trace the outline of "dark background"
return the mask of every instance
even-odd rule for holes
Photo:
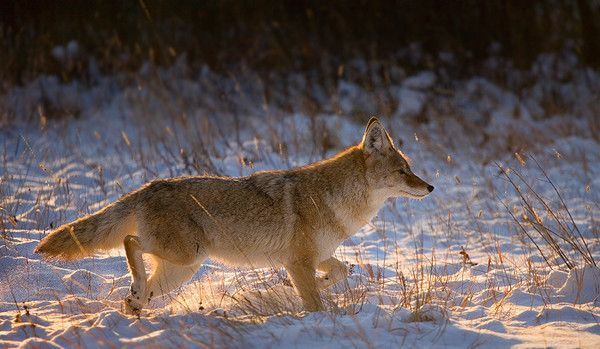
[[[80,59],[66,69],[51,57],[52,48],[76,40],[85,57],[94,57],[103,73],[134,71],[145,61],[169,66],[185,51],[190,67],[197,68],[205,64],[218,71],[227,71],[242,64],[259,72],[310,69],[326,69],[356,57],[382,61],[395,60],[397,51],[418,42],[423,51],[431,55],[431,60],[419,60],[418,65],[435,64],[436,53],[451,52],[458,58],[457,74],[467,73],[492,51],[511,60],[516,67],[528,67],[540,53],[568,48],[576,52],[583,64],[600,67],[600,0],[561,0],[527,1],[522,0],[406,1],[357,0],[353,1],[172,1],[147,0],[133,1],[65,1],[1,0],[0,7],[0,77],[4,82],[21,84],[42,73],[58,73],[64,79],[85,78],[87,59]]]

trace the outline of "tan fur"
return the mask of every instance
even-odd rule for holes
[[[433,188],[412,173],[403,154],[395,149],[390,137],[377,119],[373,118],[369,123],[361,142],[331,158],[299,168],[281,171],[264,171],[242,178],[212,177],[188,177],[157,180],[127,195],[100,211],[58,228],[41,241],[36,251],[50,257],[69,259],[84,257],[98,250],[114,248],[124,244],[132,277],[132,290],[126,301],[129,311],[138,311],[154,296],[165,294],[188,280],[208,257],[233,265],[262,266],[284,266],[307,310],[312,311],[324,309],[318,290],[332,285],[347,275],[346,266],[332,256],[339,244],[372,219],[387,198],[396,196],[425,197]],[[141,255],[151,254],[155,265],[153,274],[147,279]],[[315,269],[327,274],[320,279],[315,276]]]

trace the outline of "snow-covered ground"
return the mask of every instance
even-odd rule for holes
[[[600,268],[589,265],[564,241],[559,242],[574,267],[571,271],[533,229],[532,219],[558,232],[561,225],[586,241],[590,256],[600,263],[600,138],[600,74],[580,66],[570,54],[541,56],[529,72],[515,71],[501,61],[489,60],[490,69],[506,73],[506,87],[481,76],[447,85],[440,70],[407,74],[400,68],[389,71],[393,85],[377,89],[379,76],[371,74],[371,89],[351,77],[353,72],[378,71],[360,60],[344,68],[348,78],[326,88],[301,74],[291,76],[278,88],[268,91],[249,73],[225,78],[206,69],[191,77],[184,61],[168,70],[146,66],[134,77],[106,77],[90,71],[94,84],[60,83],[54,77],[41,77],[26,87],[10,89],[0,100],[4,115],[36,121],[12,123],[0,130],[0,347],[340,347],[586,347],[600,347]],[[43,261],[33,251],[38,241],[54,227],[98,209],[145,182],[160,177],[208,173],[238,176],[262,169],[291,167],[320,159],[359,141],[367,118],[360,114],[380,112],[382,100],[393,100],[392,109],[382,121],[412,160],[413,171],[435,185],[436,190],[425,200],[391,199],[372,222],[339,247],[335,256],[353,266],[350,278],[321,294],[331,310],[305,314],[282,269],[234,269],[209,261],[191,282],[169,296],[155,300],[140,317],[125,315],[121,305],[130,285],[122,250],[74,262]],[[548,203],[526,218],[526,206],[502,170],[522,189],[525,199],[540,204],[536,193]],[[78,118],[51,119],[50,113],[76,114]],[[549,184],[535,161],[546,171],[561,196]],[[541,247],[542,256],[525,232]],[[320,106],[312,114],[310,103]]]

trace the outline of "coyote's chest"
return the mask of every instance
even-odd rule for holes
[[[330,200],[330,208],[334,215],[333,220],[336,224],[328,229],[323,229],[315,232],[316,238],[316,245],[318,249],[318,255],[317,259],[321,261],[330,257],[341,243],[348,238],[353,235],[362,227],[369,223],[377,214],[379,209],[383,204],[384,199],[376,198],[376,200],[371,200],[370,198],[361,205],[352,205],[347,203],[334,205]]]

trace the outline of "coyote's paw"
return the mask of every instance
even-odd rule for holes
[[[146,304],[147,304],[146,299],[142,292],[136,287],[132,284],[129,295],[124,299],[125,312],[129,314],[135,315],[139,315]]]
[[[131,295],[130,295],[124,299],[124,305],[125,311],[127,314],[136,315],[140,315],[143,308],[145,304],[144,304],[140,301],[136,299],[131,297]]]

